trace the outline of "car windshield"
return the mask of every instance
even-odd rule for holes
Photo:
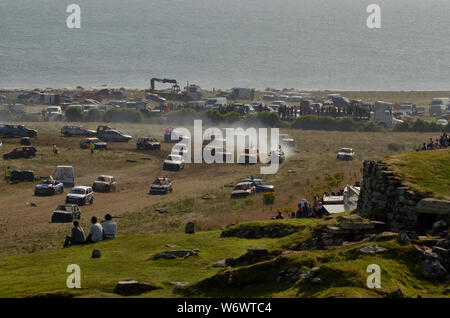
[[[97,181],[107,182],[109,180],[107,178],[103,177],[102,178],[101,176],[97,178]]]
[[[343,148],[339,151],[342,152],[347,153],[351,153],[352,151],[352,150],[347,148]]]
[[[248,185],[246,184],[239,184],[233,189],[236,190],[244,190],[248,189]]]
[[[85,189],[75,188],[71,190],[70,193],[75,194],[85,194],[86,190],[85,192]]]
[[[58,207],[57,210],[63,211],[67,211],[66,208],[66,206],[62,205]]]

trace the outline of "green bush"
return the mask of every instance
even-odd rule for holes
[[[109,110],[105,112],[103,120],[106,122],[127,122],[138,123],[142,121],[142,115],[140,111],[133,109],[129,109],[115,108]]]
[[[100,110],[94,108],[89,110],[85,117],[85,121],[90,122],[96,122],[101,121],[102,117],[102,112],[101,114]]]
[[[444,127],[434,122],[429,122],[425,121],[422,119],[418,119],[413,122],[409,122],[405,121],[402,123],[397,124],[394,128],[395,131],[406,132],[440,132],[443,130],[448,130],[450,127],[448,124],[445,129]]]
[[[372,122],[358,122],[350,117],[336,118],[328,116],[320,116],[308,115],[297,118],[291,125],[292,128],[308,130],[317,130],[340,131],[379,131],[381,127],[379,127]]]
[[[65,113],[66,119],[67,121],[72,122],[77,122],[82,121],[83,117],[83,113],[81,108],[79,107],[74,107],[72,106],[67,109]]]
[[[268,193],[264,193],[263,197],[263,201],[264,205],[273,205],[275,203],[275,199],[276,195],[274,192],[266,192]]]

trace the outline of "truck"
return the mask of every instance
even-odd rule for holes
[[[215,109],[217,110],[224,107],[227,107],[227,98],[225,97],[213,97],[215,98],[210,98],[206,100],[205,105],[205,109]]]
[[[446,98],[433,98],[430,105],[429,106],[429,112],[430,116],[438,116],[442,115],[446,113],[448,107],[450,107],[450,99],[445,97]]]
[[[37,130],[30,129],[20,124],[2,124],[4,125],[0,125],[0,136],[11,138],[30,137],[36,137],[38,132]]]
[[[374,113],[374,119],[375,123],[381,126],[389,128],[393,127],[396,124],[402,122],[402,121],[394,118],[393,113],[393,107],[391,103],[381,101],[377,101],[375,104]]]

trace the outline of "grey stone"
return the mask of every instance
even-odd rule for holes
[[[373,246],[368,246],[360,249],[361,252],[368,254],[372,254],[384,252],[388,250],[388,249],[385,248],[380,246],[375,245]]]
[[[194,234],[195,232],[195,224],[192,222],[188,222],[185,227],[185,233],[188,234]]]
[[[119,281],[116,286],[114,290],[115,293],[122,295],[136,295],[156,289],[155,287],[151,285],[146,283],[142,283],[134,280],[129,280],[131,281]]]
[[[101,257],[101,253],[99,249],[93,249],[92,253],[91,258],[99,258]]]
[[[188,282],[175,282],[174,287],[172,291],[172,293],[176,293],[180,291],[181,289],[185,288],[188,284]]]
[[[213,267],[226,267],[225,260],[221,260],[213,264]]]
[[[163,251],[155,255],[154,258],[155,260],[161,258],[168,259],[183,258],[194,255],[197,255],[197,253],[191,250],[175,250],[171,251]]]
[[[421,263],[424,275],[427,278],[435,278],[444,277],[448,274],[447,273],[446,269],[442,266],[438,260],[434,259],[426,259]]]
[[[406,233],[407,232],[401,232],[398,237],[398,243],[401,245],[409,245],[410,243],[410,242]]]
[[[450,215],[450,201],[433,199],[434,198],[426,198],[419,201],[416,207],[417,212],[422,213],[441,214],[446,215]]]

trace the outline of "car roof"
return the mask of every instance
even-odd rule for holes
[[[168,154],[168,158],[170,156],[174,159],[182,159],[182,156],[174,154],[170,154],[169,156]]]
[[[101,175],[98,177],[109,178],[115,178],[113,176],[105,175]]]
[[[251,186],[252,182],[248,182],[250,181],[246,182],[239,182],[236,186],[247,184],[250,184]]]
[[[89,188],[92,188],[88,186],[76,186],[72,188],[72,190],[75,189],[81,189],[85,190]]]

